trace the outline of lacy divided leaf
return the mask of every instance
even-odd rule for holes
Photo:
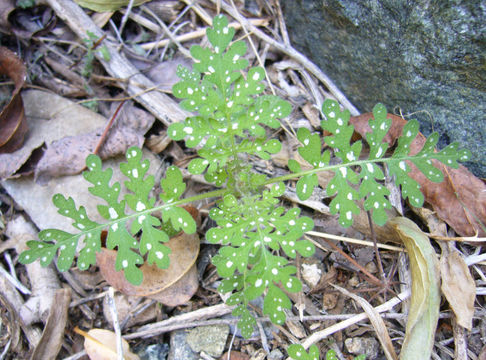
[[[340,160],[339,165],[329,165],[330,154],[328,149],[321,154],[322,145],[318,134],[312,134],[306,129],[299,129],[297,134],[302,146],[298,149],[299,153],[314,170],[303,171],[295,160],[289,160],[289,170],[300,175],[296,188],[299,199],[304,200],[311,196],[313,188],[318,185],[316,173],[319,171],[330,170],[334,172],[334,176],[327,186],[326,191],[329,196],[334,196],[329,206],[332,214],[339,214],[340,225],[347,227],[352,225],[354,216],[361,211],[356,201],[364,199],[364,209],[371,211],[373,220],[377,225],[384,225],[387,220],[386,210],[392,208],[389,199],[389,191],[383,184],[385,177],[378,163],[385,163],[391,175],[395,177],[396,184],[400,186],[403,198],[408,199],[412,206],[419,207],[423,205],[424,198],[418,183],[408,175],[411,169],[408,161],[412,163],[432,182],[443,182],[443,173],[433,165],[432,160],[435,159],[455,169],[458,165],[457,161],[466,161],[471,158],[470,152],[464,149],[458,151],[458,143],[451,144],[439,152],[434,152],[438,139],[438,134],[434,133],[427,138],[423,147],[417,154],[411,154],[411,144],[419,133],[419,126],[416,120],[408,121],[405,126],[391,157],[385,157],[389,145],[383,140],[391,126],[391,120],[387,118],[386,108],[381,104],[376,105],[373,110],[374,119],[369,120],[370,132],[366,134],[366,140],[369,150],[367,154],[363,150],[363,141],[350,142],[354,129],[353,125],[349,124],[350,114],[347,110],[341,111],[338,102],[327,99],[321,107],[326,119],[321,122],[322,129],[332,134],[324,137],[324,143],[331,148]]]
[[[83,206],[77,208],[72,198],[66,199],[61,193],[54,196],[53,201],[60,214],[74,220],[73,224],[80,232],[74,234],[55,229],[42,230],[39,234],[40,241],[32,241],[26,242],[30,249],[20,254],[20,261],[25,264],[40,259],[43,266],[49,265],[59,249],[58,266],[61,272],[69,269],[74,259],[79,241],[83,242],[77,261],[78,269],[85,270],[96,262],[96,252],[101,251],[101,231],[107,228],[106,248],[111,249],[117,248],[117,255],[115,267],[117,271],[122,270],[127,280],[134,285],[140,285],[144,277],[138,266],[144,263],[144,255],[149,264],[155,264],[161,268],[168,268],[170,249],[163,244],[169,240],[168,234],[161,228],[162,222],[153,213],[158,210],[162,213],[162,221],[170,224],[173,228],[190,234],[196,232],[196,223],[190,214],[185,210],[172,204],[179,200],[185,189],[180,170],[175,167],[168,168],[165,178],[160,181],[163,192],[160,196],[163,205],[155,206],[156,199],[150,195],[154,186],[154,179],[152,175],[146,176],[149,166],[149,160],[142,160],[142,152],[139,148],[133,147],[126,151],[127,163],[120,163],[120,170],[129,179],[123,183],[129,192],[119,201],[121,186],[118,182],[110,185],[113,173],[111,167],[103,171],[100,158],[94,155],[88,156],[86,163],[89,170],[82,174],[92,185],[88,190],[94,195],[104,200],[107,205],[98,205],[97,209],[101,216],[106,219],[105,223],[99,224],[89,219]],[[127,204],[131,212],[127,212]]]
[[[262,195],[238,199],[232,194],[225,195],[221,203],[210,211],[210,216],[218,225],[207,232],[206,237],[210,242],[223,244],[218,253],[213,259],[219,275],[224,278],[218,290],[223,293],[232,293],[226,303],[230,305],[237,305],[233,314],[241,316],[239,326],[244,336],[248,337],[252,334],[255,321],[250,319],[253,317],[247,308],[248,302],[266,293],[264,301],[263,311],[275,324],[282,324],[285,320],[284,309],[290,309],[291,303],[288,297],[280,287],[290,292],[299,292],[303,286],[295,274],[297,269],[284,257],[274,253],[281,250],[290,258],[295,258],[298,253],[306,257],[311,256],[316,249],[309,240],[301,240],[302,235],[313,228],[313,220],[307,217],[299,217],[301,209],[295,208],[285,211],[284,207],[276,206],[279,197],[283,194],[285,187],[283,183],[279,183],[264,191]]]
[[[263,159],[269,159],[270,155],[279,152],[282,144],[276,139],[268,139],[263,125],[272,128],[280,128],[279,119],[290,115],[291,107],[289,103],[276,96],[270,95],[261,95],[264,89],[265,70],[260,67],[249,68],[246,77],[240,72],[248,66],[248,61],[242,57],[246,52],[246,44],[242,41],[231,42],[236,31],[228,25],[228,20],[223,16],[216,16],[213,22],[213,28],[208,28],[206,33],[213,49],[196,46],[191,46],[191,54],[195,60],[193,72],[181,66],[176,73],[182,80],[173,86],[173,95],[183,100],[180,104],[182,108],[199,114],[188,118],[184,122],[172,124],[168,130],[168,135],[175,140],[185,139],[186,145],[191,148],[201,146],[198,152],[199,157],[190,162],[188,169],[192,174],[205,174],[206,180],[222,186],[239,161],[239,154],[255,155]]]

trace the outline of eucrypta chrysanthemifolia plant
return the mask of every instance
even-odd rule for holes
[[[243,73],[249,64],[245,58],[246,44],[242,41],[231,42],[235,33],[224,16],[215,16],[213,27],[206,30],[212,48],[193,46],[190,53],[195,61],[193,71],[180,67],[176,73],[182,80],[173,87],[173,95],[181,100],[180,107],[197,114],[168,128],[168,135],[175,140],[184,140],[187,147],[196,148],[199,156],[189,163],[188,169],[191,174],[204,174],[205,179],[221,189],[187,198],[181,198],[186,188],[179,168],[170,166],[161,182],[162,192],[156,207],[156,199],[150,196],[155,177],[146,175],[149,165],[138,148],[130,148],[126,153],[126,162],[119,167],[128,180],[123,183],[129,193],[119,200],[121,184],[111,184],[112,169],[102,170],[101,159],[91,154],[86,161],[88,170],[82,174],[92,185],[88,191],[107,202],[97,208],[105,222],[97,223],[89,219],[83,206],[77,208],[72,198],[58,194],[52,199],[61,214],[74,220],[75,234],[51,228],[38,233],[40,241],[28,241],[29,249],[20,255],[20,261],[25,264],[40,259],[42,265],[47,266],[58,252],[57,265],[62,272],[71,267],[79,241],[84,245],[77,257],[77,267],[83,271],[96,262],[95,253],[100,250],[101,230],[108,230],[106,245],[108,249],[117,249],[116,270],[122,271],[129,282],[136,285],[142,282],[142,273],[139,267],[144,261],[164,269],[169,265],[168,248],[163,244],[170,239],[163,224],[169,224],[176,230],[190,234],[196,231],[195,220],[180,205],[206,198],[221,197],[209,214],[217,225],[206,232],[206,240],[222,246],[212,261],[223,279],[219,288],[220,293],[231,293],[226,303],[235,306],[233,313],[240,318],[238,325],[244,337],[250,337],[256,323],[247,303],[260,296],[264,296],[263,312],[277,325],[285,321],[285,309],[290,309],[291,302],[285,292],[299,292],[302,286],[292,261],[299,254],[307,258],[314,253],[314,246],[302,236],[313,227],[313,219],[300,215],[300,208],[287,209],[280,205],[280,196],[285,192],[285,180],[298,179],[296,190],[300,200],[308,199],[318,184],[317,173],[330,170],[334,175],[326,189],[328,195],[333,197],[330,206],[331,213],[339,215],[340,225],[352,226],[354,216],[361,211],[356,201],[364,198],[364,209],[370,211],[375,224],[382,225],[387,221],[386,209],[390,208],[389,192],[383,184],[384,175],[380,164],[387,167],[401,189],[403,197],[416,207],[422,206],[424,200],[419,184],[408,176],[411,161],[433,182],[442,182],[442,172],[431,164],[433,158],[453,168],[470,157],[455,142],[437,153],[434,149],[438,138],[437,134],[430,135],[420,153],[409,156],[410,145],[417,135],[419,128],[417,121],[408,121],[391,156],[387,157],[388,145],[383,140],[391,125],[385,107],[379,104],[373,109],[374,119],[369,122],[371,130],[366,136],[366,142],[350,142],[353,132],[349,111],[341,111],[337,101],[325,100],[322,110],[325,117],[320,126],[331,135],[323,137],[304,128],[298,130],[297,137],[301,144],[298,152],[312,168],[304,171],[296,160],[289,160],[290,174],[274,178],[253,172],[250,156],[267,160],[281,149],[280,140],[267,137],[267,128],[279,129],[281,120],[291,114],[291,105],[277,96],[264,95],[265,70],[255,66]],[[329,165],[332,154],[339,159],[338,164]],[[322,152],[322,139],[328,149]],[[362,152],[364,145],[370,150]]]

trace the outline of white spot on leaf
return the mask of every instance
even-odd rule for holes
[[[144,205],[141,201],[138,201],[136,205],[136,211],[142,211],[146,209],[145,203]]]
[[[118,215],[114,208],[110,207],[108,210],[109,214],[111,219],[115,219],[119,216]]]
[[[346,178],[347,172],[347,168],[345,167],[340,167],[339,169],[340,173],[341,171],[342,177]]]

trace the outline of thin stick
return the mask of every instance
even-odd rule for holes
[[[331,335],[348,327],[360,321],[364,320],[368,318],[367,314],[363,312],[348,319],[341,322],[335,324],[327,328],[320,331],[314,333],[305,339],[302,344],[307,350],[311,345],[320,341]],[[403,301],[409,297],[411,293],[410,290],[405,290],[407,291],[402,292],[397,296],[391,299],[385,303],[374,308],[379,313],[391,310],[395,306]]]
[[[83,304],[90,301],[97,300],[97,299],[105,297],[107,295],[107,291],[104,291],[104,292],[97,294],[92,295],[88,297],[86,297],[76,300],[72,301],[69,306],[70,308],[75,307],[79,305]]]
[[[372,242],[364,240],[357,239],[340,236],[331,234],[313,231],[309,231],[305,233],[308,235],[340,241],[356,244],[368,246],[375,246]],[[390,245],[378,243],[376,247],[388,250],[403,252],[407,251],[403,248]]]
[[[11,284],[21,292],[26,295],[31,294],[31,291],[27,288],[17,279],[13,277],[10,273],[5,270],[1,264],[0,265],[0,274],[4,276]]]
[[[236,335],[236,327],[234,331],[233,332],[233,333],[230,343],[228,347],[228,353],[227,360],[231,360],[231,353],[233,345]]]
[[[355,260],[347,254],[341,249],[333,243],[327,239],[323,239],[326,243],[339,253],[359,269],[368,279],[368,280],[376,285],[381,286],[382,282],[377,278],[369,272],[361,265]]]
[[[140,84],[145,88],[152,88],[156,85],[145,76],[119,52],[118,45],[106,39],[102,42],[106,47],[110,56],[110,61],[105,60],[99,52],[94,53],[96,57],[104,67],[110,76],[129,80],[126,84],[126,91],[131,95],[137,94],[142,90]],[[74,2],[70,0],[46,0],[49,6],[55,11],[56,15],[60,18],[80,37],[85,37],[88,31],[92,32],[97,38],[101,38],[104,33],[80,7]],[[187,112],[181,109],[173,99],[163,93],[151,91],[151,92],[144,93],[136,98],[139,103],[166,125],[176,122],[183,121],[187,116]]]
[[[179,51],[187,57],[190,57],[190,52],[182,46],[180,42],[178,41],[176,36],[172,33],[165,23],[161,20],[147,7],[143,6],[142,9],[147,13],[153,17],[162,28],[171,41],[177,45]]]
[[[207,30],[203,29],[202,29],[173,37],[175,38],[173,39],[180,43],[184,42],[205,36]],[[140,45],[141,48],[145,50],[150,50],[156,48],[160,48],[166,46],[173,40],[169,39],[164,39],[158,41],[145,43]],[[249,21],[252,25],[257,26],[264,26],[268,24],[268,20],[262,19],[251,19],[247,21]],[[228,25],[234,28],[237,30],[241,29],[242,25],[237,22],[233,22]]]
[[[287,30],[285,22],[283,16],[281,7],[280,2],[279,0],[276,0],[275,3],[280,30],[284,43],[286,46],[290,46],[290,41]]]
[[[125,102],[125,100],[123,100],[118,106],[113,115],[106,126],[103,133],[102,134],[98,143],[93,151],[93,154],[97,155],[100,149],[104,143],[108,134],[108,133],[112,126],[114,121]]]
[[[136,332],[124,336],[125,339],[131,339],[141,337],[152,337],[164,332],[168,326],[177,325],[183,325],[187,323],[206,318],[211,318],[223,316],[232,312],[233,308],[224,304],[220,304],[213,306],[199,309],[192,312],[172,317],[169,319],[143,326]]]
[[[451,241],[468,242],[484,242],[486,241],[486,237],[477,237],[477,233],[476,231],[476,235],[471,237],[449,237],[432,234],[428,233],[424,233],[426,236],[437,240]]]
[[[147,338],[157,336],[161,334],[177,330],[205,326],[211,326],[225,324],[231,326],[236,325],[239,320],[235,318],[231,319],[223,319],[203,320],[191,322],[175,322],[163,327],[158,327],[156,332],[152,333],[149,331],[137,332],[129,334],[123,336],[124,339],[129,340],[137,338]],[[288,316],[286,321],[295,322],[315,321],[344,320],[350,319],[356,316],[356,314],[336,314],[334,315],[328,314],[326,315],[312,315],[304,316],[301,320],[299,316]],[[407,318],[408,314],[396,313],[389,313],[381,315],[384,318],[402,320]],[[257,323],[266,322],[272,322],[268,317],[257,317],[256,319]],[[439,315],[439,319],[448,319],[452,317],[452,314],[448,313],[443,313]],[[276,326],[281,330],[286,331],[286,335],[293,338],[293,341],[298,342],[298,339],[295,338],[282,327]],[[479,314],[477,318],[481,317]]]
[[[120,37],[122,35],[125,25],[131,12],[134,2],[134,0],[129,0],[129,3],[125,12],[122,18],[119,30]]]
[[[266,335],[262,325],[261,322],[257,322],[257,328],[261,338],[262,346],[266,353],[269,354],[270,352]]]
[[[114,296],[114,288],[110,287],[108,291],[108,306],[109,306],[113,321],[113,327],[115,332],[116,338],[117,356],[117,360],[124,360],[123,353],[123,346],[120,327],[118,319],[118,316]]]
[[[386,277],[383,267],[380,254],[379,255],[379,250],[377,246],[376,234],[375,233],[373,224],[370,211],[366,211],[367,216],[370,228],[373,244],[376,260],[380,274],[382,280],[384,280]]]
[[[212,24],[212,18],[206,10],[199,5],[198,5],[196,0],[182,0],[186,5],[190,6],[193,11],[208,25],[211,26]]]

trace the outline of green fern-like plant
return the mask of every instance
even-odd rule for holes
[[[92,185],[88,190],[105,202],[97,208],[105,222],[97,223],[88,218],[84,207],[76,207],[72,199],[59,194],[54,196],[53,201],[61,214],[72,219],[77,232],[70,233],[54,229],[39,232],[39,241],[28,241],[29,249],[20,255],[21,263],[29,263],[39,259],[44,266],[50,263],[58,252],[58,268],[62,271],[69,269],[75,257],[78,244],[82,245],[77,260],[77,268],[86,269],[95,263],[95,253],[101,249],[101,230],[108,230],[107,248],[117,249],[116,270],[122,270],[130,283],[139,284],[143,281],[139,267],[144,260],[161,268],[167,267],[169,249],[163,244],[168,240],[167,225],[190,234],[196,232],[196,225],[189,213],[179,206],[197,200],[220,197],[209,215],[218,224],[206,232],[208,242],[222,245],[213,262],[222,278],[218,291],[229,294],[227,304],[235,306],[233,314],[240,318],[238,325],[245,338],[252,334],[256,320],[248,305],[251,300],[264,295],[263,311],[276,325],[285,322],[285,310],[292,307],[286,292],[299,292],[302,287],[292,260],[299,254],[307,258],[314,253],[314,245],[303,238],[304,233],[314,228],[312,218],[301,216],[299,208],[285,209],[279,199],[285,191],[285,181],[297,178],[296,190],[300,200],[308,199],[317,185],[317,172],[330,171],[335,174],[325,190],[333,198],[329,206],[344,227],[352,225],[354,216],[360,212],[357,200],[364,200],[364,209],[371,211],[374,222],[382,226],[387,220],[386,209],[390,208],[389,193],[382,183],[384,176],[381,165],[387,166],[401,188],[403,196],[414,206],[422,206],[424,200],[418,183],[409,177],[411,162],[432,181],[441,182],[444,175],[431,163],[434,158],[451,167],[458,167],[457,161],[468,160],[470,155],[455,143],[438,152],[434,150],[438,138],[437,134],[430,135],[420,153],[410,155],[410,145],[418,133],[418,122],[408,121],[391,156],[385,156],[391,151],[383,140],[391,125],[385,107],[379,104],[373,109],[374,117],[369,123],[371,130],[363,141],[351,143],[353,128],[348,110],[342,111],[336,101],[326,99],[322,108],[325,117],[320,126],[330,134],[322,139],[320,134],[301,129],[296,133],[301,145],[297,151],[311,168],[304,171],[296,160],[289,160],[290,174],[273,178],[258,173],[251,168],[251,156],[266,160],[282,148],[279,139],[268,137],[268,129],[280,128],[280,120],[291,113],[291,105],[277,96],[265,95],[265,70],[258,66],[245,71],[249,63],[244,57],[246,46],[243,41],[232,42],[235,31],[224,16],[216,16],[207,33],[211,48],[193,46],[190,51],[195,61],[193,70],[180,67],[176,72],[182,80],[173,87],[173,95],[182,100],[179,106],[195,114],[183,122],[170,125],[167,132],[173,140],[184,140],[187,147],[196,149],[198,156],[189,163],[188,170],[193,174],[204,174],[205,179],[221,189],[187,198],[182,197],[186,187],[179,168],[170,166],[161,182],[160,205],[150,194],[155,182],[153,176],[147,176],[148,160],[142,160],[142,151],[137,148],[127,149],[126,162],[119,167],[128,180],[123,183],[128,193],[120,200],[121,183],[111,184],[112,169],[103,170],[100,159],[93,155],[88,156],[85,178]],[[332,155],[339,160],[331,165]],[[323,141],[327,148],[323,153]]]
[[[320,354],[318,347],[314,344],[310,346],[309,351],[306,351],[304,347],[300,344],[291,344],[287,349],[288,354],[292,360],[319,360]],[[325,360],[339,360],[335,351],[331,349],[326,352],[325,356]],[[366,355],[362,354],[362,355],[355,356],[353,360],[366,360]]]

